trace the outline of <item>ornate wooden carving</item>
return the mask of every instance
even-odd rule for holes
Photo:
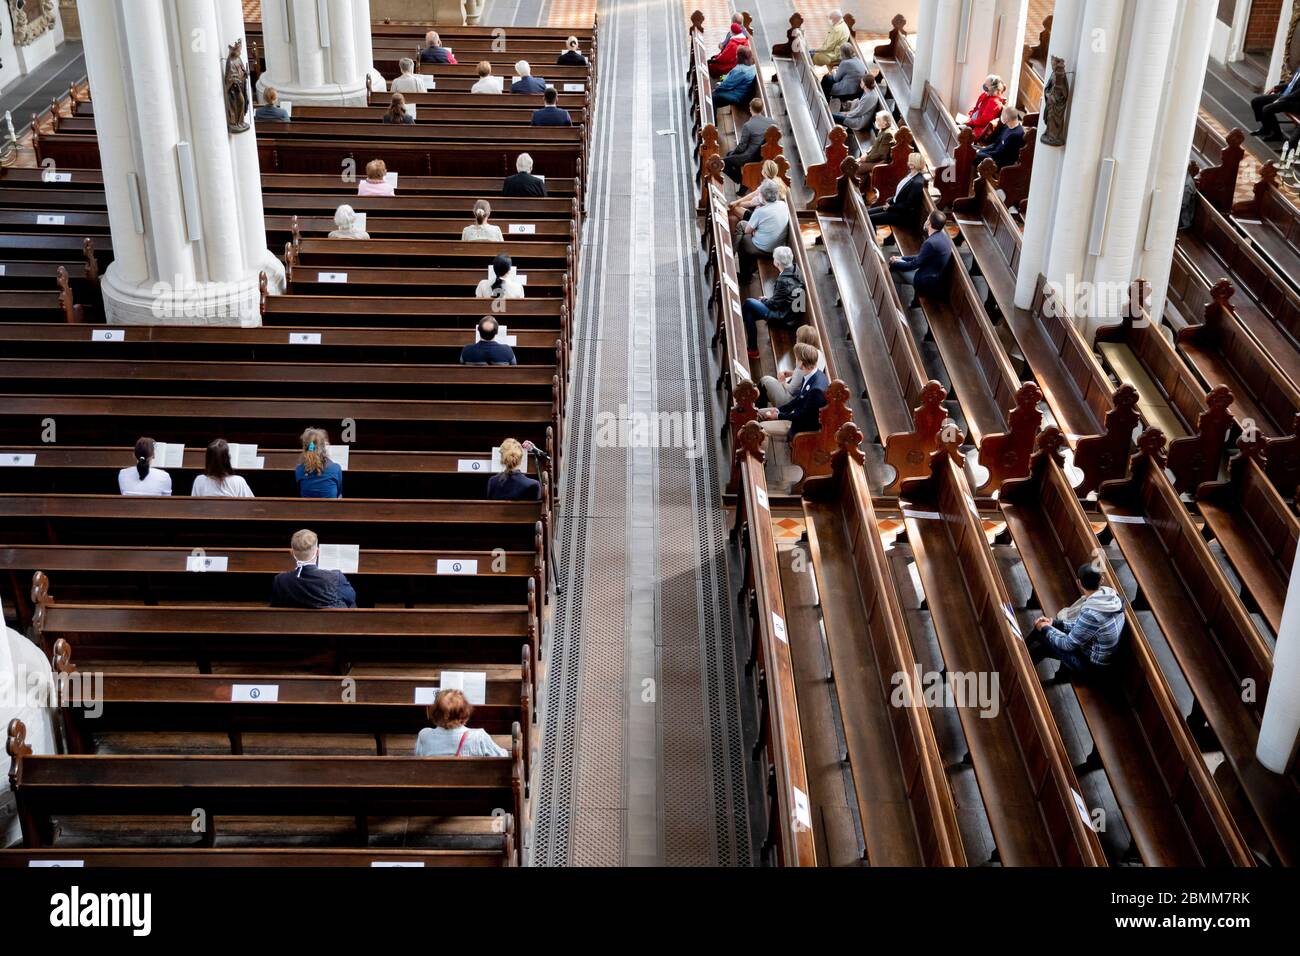
[[[1112,395],[1112,408],[1106,413],[1104,434],[1097,436],[1088,436],[1078,439],[1075,449],[1074,465],[1084,473],[1084,479],[1077,491],[1083,496],[1095,490],[1105,481],[1124,477],[1133,445],[1133,433],[1141,422],[1137,407],[1139,396],[1137,390],[1130,384],[1124,383]]]
[[[895,470],[895,477],[886,490],[896,491],[904,480],[928,474],[930,455],[941,446],[941,434],[949,415],[944,405],[947,395],[946,389],[937,381],[931,380],[922,387],[920,395],[921,404],[913,410],[913,432],[890,435],[884,438],[885,462]]]
[[[1034,383],[1023,383],[1016,393],[1016,405],[1008,415],[1009,429],[1006,433],[990,435],[984,438],[979,450],[979,464],[989,472],[987,480],[980,490],[991,492],[997,489],[1004,480],[1026,476],[1042,414],[1037,405],[1043,400],[1041,389]]]
[[[805,184],[813,192],[807,208],[815,209],[820,201],[836,195],[841,166],[848,153],[846,144],[847,132],[843,127],[837,125],[831,129],[828,142],[825,148],[825,162],[808,167],[806,171]]]
[[[1194,174],[1199,191],[1214,208],[1225,215],[1231,214],[1241,164],[1245,154],[1242,144],[1245,138],[1243,130],[1234,127],[1227,135],[1225,147],[1221,150],[1218,165],[1205,168]]]
[[[1216,480],[1223,455],[1237,427],[1229,408],[1235,397],[1227,386],[1221,384],[1214,387],[1206,398],[1208,409],[1199,417],[1197,434],[1174,440],[1169,446],[1168,453],[1169,468],[1175,475],[1175,486],[1180,493],[1192,494],[1202,482]]]
[[[848,406],[850,391],[842,380],[837,379],[829,384],[826,394],[827,404],[820,410],[819,417],[821,428],[817,431],[798,434],[791,441],[791,460],[802,469],[804,482],[810,478],[830,474],[831,468],[831,457],[837,446],[837,435],[841,427],[852,420],[852,412]]]

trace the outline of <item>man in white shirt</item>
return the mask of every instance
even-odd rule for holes
[[[756,270],[758,257],[769,257],[776,248],[786,243],[790,219],[788,204],[780,198],[780,188],[775,180],[765,180],[758,189],[763,203],[755,209],[748,221],[742,221],[740,225],[740,237],[737,247],[739,258],[739,279],[746,282],[753,278]]]
[[[410,58],[401,58],[399,62],[400,75],[392,81],[391,91],[405,94],[423,92],[422,82],[414,72],[414,61]]]

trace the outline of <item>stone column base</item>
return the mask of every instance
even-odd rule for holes
[[[180,289],[170,282],[154,280],[138,285],[122,278],[116,264],[112,263],[101,277],[101,289],[106,320],[109,325],[164,325],[258,327],[262,324],[260,305],[260,273],[255,272],[235,282],[201,282]],[[259,269],[267,274],[270,294],[280,294],[286,285],[283,265],[267,250]]]
[[[366,75],[363,71],[358,77],[356,81],[347,85],[333,84],[309,88],[277,83],[267,73],[258,78],[257,88],[259,93],[269,85],[276,90],[281,100],[296,104],[318,106],[368,106],[368,97],[365,83]]]

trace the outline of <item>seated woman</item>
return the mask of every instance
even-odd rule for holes
[[[301,436],[302,453],[299,464],[295,467],[295,478],[298,484],[301,498],[342,498],[342,468],[338,463],[330,459],[328,433],[323,429],[309,426]]]
[[[360,218],[351,205],[343,204],[336,208],[334,219],[336,228],[328,234],[328,238],[335,239],[351,239],[366,240],[370,238],[368,233],[360,228]]]
[[[216,496],[250,498],[255,497],[246,480],[241,476],[234,473],[228,443],[223,439],[218,438],[209,444],[206,451],[204,473],[194,478],[190,495],[196,497]]]
[[[389,124],[410,125],[415,124],[415,117],[406,110],[405,97],[400,93],[394,93],[390,102],[390,106],[382,118],[382,122]]]
[[[588,60],[580,51],[580,44],[577,36],[569,36],[566,41],[564,50],[557,59],[557,65],[582,66],[588,66]]]
[[[475,294],[477,298],[496,298],[513,299],[524,298],[524,286],[513,277],[514,269],[510,257],[504,253],[494,257],[491,268],[494,277],[481,280],[476,288]]]
[[[521,467],[524,457],[524,448],[517,440],[510,438],[503,441],[500,447],[500,456],[503,470],[489,478],[487,488],[487,498],[491,500],[539,500],[541,496],[541,487],[539,482],[523,473]]]
[[[486,731],[466,727],[473,713],[473,707],[460,689],[446,689],[439,692],[427,711],[428,720],[433,726],[424,728],[418,733],[414,755],[427,757],[457,756],[507,757],[510,753],[497,745]]]
[[[793,370],[780,371],[779,376],[763,376],[760,381],[761,396],[760,401],[765,397],[767,404],[777,407],[787,404],[800,392],[804,378],[804,372],[796,364]],[[816,370],[826,372],[826,361],[817,329],[811,325],[799,325],[796,331],[796,344],[807,344],[817,349],[819,355]]]
[[[365,168],[367,177],[358,183],[357,196],[395,196],[395,186],[386,180],[387,171],[386,165],[382,159],[375,159],[368,162]]]
[[[991,73],[983,84],[981,93],[968,116],[959,113],[956,118],[958,124],[970,127],[976,144],[987,142],[996,130],[1005,101],[1007,87],[1000,77]]]
[[[725,76],[737,63],[737,54],[740,47],[749,47],[749,39],[740,23],[733,22],[730,26],[730,32],[719,52],[708,59],[708,68],[710,76],[717,78]]]
[[[120,494],[136,496],[172,495],[172,481],[170,475],[164,470],[153,467],[156,444],[152,438],[142,437],[135,442],[134,451],[136,465],[121,469],[118,476]]]
[[[473,208],[474,224],[463,227],[461,241],[487,241],[502,242],[503,238],[500,227],[489,223],[491,212],[491,205],[485,200],[480,199],[475,202]]]
[[[890,161],[895,143],[894,132],[891,121],[891,115],[888,111],[880,110],[875,115],[874,129],[870,137],[870,144],[859,161],[860,168],[864,166],[869,167]]]
[[[484,60],[478,63],[477,68],[478,79],[471,88],[471,93],[501,94],[503,90],[503,77],[493,75],[493,69],[490,61]]]
[[[747,103],[752,99],[757,75],[753,51],[750,46],[744,45],[739,47],[736,53],[736,65],[727,72],[725,79],[714,88],[713,99],[715,110],[727,106],[739,106]]]
[[[739,222],[750,218],[755,210],[763,205],[761,185],[768,180],[775,181],[778,187],[780,201],[784,201],[786,186],[779,174],[779,167],[775,160],[765,160],[760,168],[761,176],[760,187],[750,191],[743,196],[731,202],[728,207],[729,225],[733,235]]]

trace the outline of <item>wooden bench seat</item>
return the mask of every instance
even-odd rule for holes
[[[427,867],[500,867],[515,866],[514,836],[502,834],[500,849],[398,849],[376,850],[352,848],[312,848],[306,847],[243,849],[219,848],[136,848],[0,849],[0,868],[56,866],[90,868],[112,868],[237,867],[241,868],[300,867],[316,868],[404,866]]]
[[[1300,209],[1283,192],[1278,183],[1278,168],[1271,161],[1260,168],[1259,179],[1252,188],[1250,200],[1235,204],[1232,211],[1235,222],[1281,275],[1290,279],[1292,287],[1300,289],[1300,251]]]
[[[385,268],[334,262],[325,266],[297,266],[291,263],[286,270],[287,292],[294,295],[302,294],[351,296],[353,288],[360,288],[363,296],[374,294],[380,289],[391,289],[394,296],[406,293],[472,298],[477,284],[486,277],[492,258],[486,257],[481,268],[423,268],[401,267]],[[569,298],[570,276],[565,268],[541,268],[522,273],[527,276],[526,297],[556,297]],[[492,309],[490,300],[481,299],[484,314]]]
[[[785,42],[772,47],[773,62],[776,67],[775,79],[782,92],[798,158],[803,168],[805,184],[812,194],[808,208],[815,208],[819,200],[834,196],[841,165],[847,154],[847,131],[834,123],[802,35],[802,16],[796,13],[791,16]]]
[[[554,241],[512,237],[501,242],[479,241],[463,241],[459,239],[390,239],[374,238],[367,240],[315,238],[304,238],[292,243],[292,260],[304,269],[327,266],[353,265],[371,267],[392,266],[462,266],[468,263],[488,265],[498,254],[508,254],[520,272],[528,271],[530,286],[532,271],[565,268],[571,264],[573,254],[568,235]]]
[[[533,329],[568,328],[570,311],[567,302],[559,296],[528,296],[523,299],[498,300],[497,304],[468,295],[438,296],[354,296],[296,293],[277,296],[264,295],[261,301],[262,325],[282,329],[309,327],[322,332],[322,341],[333,337],[340,328],[372,325],[378,328],[427,329],[434,322],[441,326],[462,325],[471,332],[482,315],[493,315],[513,333],[515,329]],[[128,328],[126,341],[144,335],[155,337],[163,333],[150,331]]]

